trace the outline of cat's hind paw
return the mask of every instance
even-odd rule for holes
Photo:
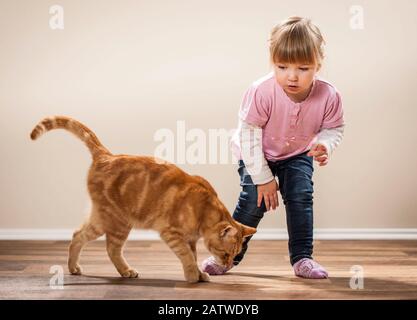
[[[73,266],[69,266],[69,272],[73,275],[81,275],[82,273],[82,269],[80,265],[78,264],[77,264]]]
[[[129,278],[138,278],[139,274],[138,273],[135,269],[129,269],[125,271],[120,273],[122,277]]]

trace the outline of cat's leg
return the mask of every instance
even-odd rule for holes
[[[90,241],[94,240],[103,235],[104,233],[99,225],[93,224],[90,220],[84,224],[80,229],[74,232],[72,240],[70,244],[69,249],[68,268],[70,273],[74,275],[79,275],[82,273],[82,269],[79,263],[79,259],[82,248]]]
[[[189,244],[193,254],[195,262],[197,263],[197,258],[196,241],[190,241]],[[208,273],[201,271],[200,276],[200,281],[204,281],[206,282],[210,281],[210,278]]]
[[[138,272],[129,265],[125,259],[123,255],[123,247],[131,229],[129,228],[125,228],[122,230],[118,229],[117,232],[114,231],[106,233],[106,239],[107,251],[110,258],[119,273],[122,277],[133,278],[138,278]]]
[[[199,281],[209,281],[209,275],[206,273],[199,270],[196,260],[196,252],[192,252],[195,250],[195,242],[194,245],[194,249],[192,249],[192,245],[184,239],[184,237],[181,233],[170,230],[160,232],[161,237],[166,243],[170,247],[180,260],[183,266],[184,274],[186,280],[191,283],[195,283]]]
[[[197,261],[197,255],[196,246],[196,242],[192,241],[190,241],[189,244],[191,249],[194,256],[195,261]]]

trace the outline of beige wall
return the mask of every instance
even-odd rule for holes
[[[184,120],[187,128],[213,129],[218,128],[233,129],[237,122],[237,111],[244,91],[251,82],[268,72],[267,39],[269,31],[275,23],[293,14],[311,17],[321,29],[327,41],[327,57],[321,76],[330,81],[342,92],[347,126],[344,139],[326,168],[315,166],[315,228],[417,228],[417,206],[416,185],[417,177],[416,74],[417,38],[416,1],[308,1],[223,1],[68,1],[10,1],[0,0],[0,123],[1,127],[0,206],[0,228],[72,228],[78,226],[85,214],[88,201],[84,179],[91,160],[87,149],[68,132],[54,131],[35,142],[30,141],[29,132],[42,117],[57,114],[73,116],[93,129],[105,145],[115,153],[152,154],[158,143],[153,140],[154,133],[161,128],[175,129],[177,120]],[[204,176],[212,183],[229,209],[233,210],[238,196],[239,188],[235,164],[181,165],[186,171]],[[64,7],[65,30],[49,29],[49,6],[59,4]],[[353,30],[350,26],[350,5],[362,5],[364,9],[364,30]],[[284,207],[282,202],[278,212],[268,214],[262,222],[261,227],[285,227]]]

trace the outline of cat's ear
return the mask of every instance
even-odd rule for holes
[[[244,238],[252,235],[256,233],[257,229],[255,228],[243,225],[242,226],[242,237]]]
[[[225,227],[220,231],[220,237],[223,238],[228,237],[232,237],[236,235],[238,231],[236,228],[231,225],[229,225]]]
[[[239,222],[235,221],[241,229],[243,239],[244,238],[250,236],[256,233],[257,229],[252,227],[250,227]]]

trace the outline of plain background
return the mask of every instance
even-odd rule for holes
[[[315,165],[314,222],[315,228],[416,228],[417,132],[416,120],[417,46],[417,2],[412,0],[382,1],[312,1],[308,0],[290,1],[226,1],[222,0],[202,1],[80,1],[0,1],[0,109],[1,143],[0,190],[0,228],[74,228],[83,221],[88,205],[85,181],[91,158],[85,146],[70,134],[60,130],[49,133],[36,142],[29,140],[29,133],[39,120],[46,116],[61,114],[74,117],[89,126],[113,153],[152,155],[159,142],[154,141],[155,132],[164,127],[175,132],[177,121],[185,121],[186,129],[199,128],[208,133],[209,129],[223,128],[228,130],[236,127],[238,109],[244,92],[252,82],[269,72],[267,40],[273,26],[286,17],[296,15],[309,17],[319,26],[326,40],[326,58],[320,76],[329,81],[342,93],[346,124],[345,137],[325,168]],[[203,165],[179,165],[187,172],[204,176],[211,182],[230,211],[234,210],[240,189],[236,165],[231,160],[229,164]],[[284,206],[280,197],[279,210],[267,214],[260,225],[265,228],[281,228],[286,226]],[[49,7],[59,3],[64,9],[65,30],[52,30],[49,26]],[[364,12],[364,29],[351,29],[351,5],[362,5]]]

